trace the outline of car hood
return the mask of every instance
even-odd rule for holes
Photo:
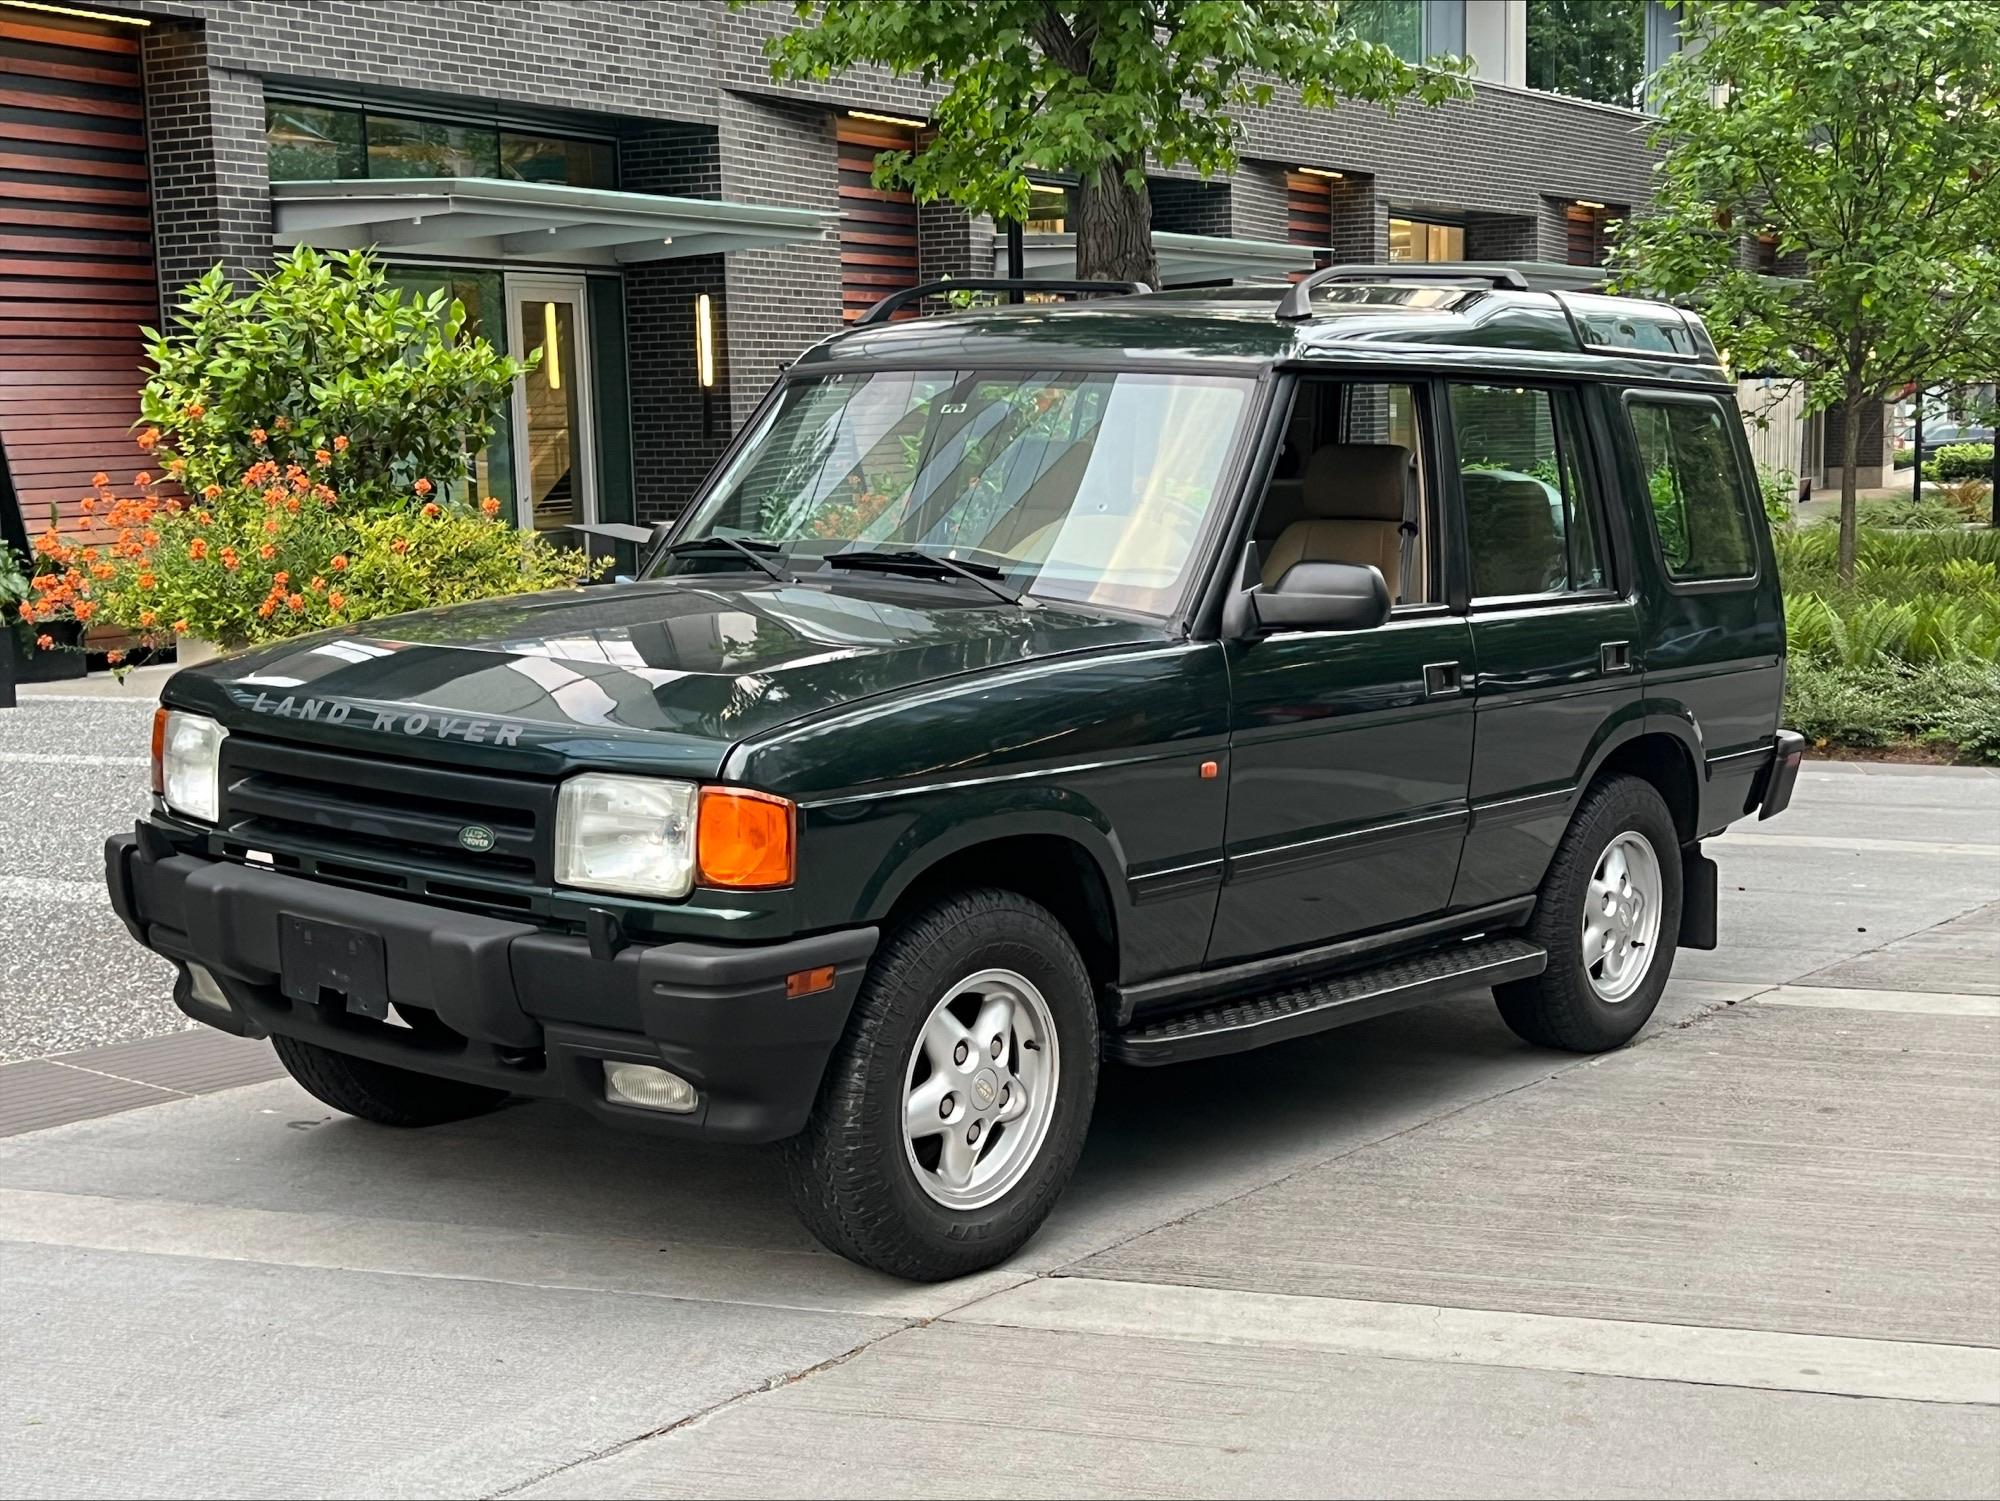
[[[841,578],[789,584],[680,579],[526,596],[403,615],[242,652],[177,673],[162,696],[168,704],[212,713],[235,730],[388,754],[546,774],[591,765],[713,776],[730,746],[811,714],[950,677],[1048,656],[1161,639],[1163,628],[1054,604],[1028,609],[989,597],[967,584],[894,579]]]

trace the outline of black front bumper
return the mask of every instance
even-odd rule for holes
[[[156,831],[150,837],[116,836],[105,847],[112,907],[137,940],[180,965],[175,1002],[194,1019],[245,1036],[285,1035],[421,1073],[499,1087],[521,1095],[567,1099],[610,1124],[743,1142],[771,1141],[795,1134],[803,1125],[878,938],[874,928],[850,929],[748,948],[681,942],[594,949],[586,938],[177,852]],[[294,1002],[281,989],[280,929],[287,915],[358,928],[383,939],[389,1001],[432,1013],[444,1024],[413,1030],[357,1015],[334,999]],[[663,1066],[696,1085],[701,1101],[693,1113],[674,1115],[606,1101],[601,1063],[608,1058]],[[788,996],[786,976],[827,967],[835,971],[831,990]],[[197,995],[190,963],[212,974],[227,1006]]]

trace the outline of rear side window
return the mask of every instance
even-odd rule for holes
[[[1454,385],[1451,390],[1452,419],[1464,502],[1475,600],[1599,590],[1607,585],[1600,534],[1580,462],[1580,428],[1575,395],[1571,391],[1483,385]]]
[[[1646,475],[1652,515],[1669,575],[1679,582],[1748,577],[1756,573],[1756,557],[1749,513],[1754,499],[1730,432],[1734,418],[1718,404],[1704,400],[1667,401],[1635,396],[1628,401],[1640,459]]]

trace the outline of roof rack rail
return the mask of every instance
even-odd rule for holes
[[[1466,287],[1524,291],[1531,289],[1528,281],[1517,268],[1466,263],[1387,263],[1361,265],[1337,264],[1315,272],[1289,287],[1279,303],[1274,316],[1281,321],[1309,321],[1312,316],[1312,292],[1329,285],[1393,282],[1429,282]]]
[[[1052,280],[985,278],[966,278],[935,281],[895,291],[869,307],[853,326],[861,327],[887,320],[898,309],[910,302],[958,291],[974,291],[1098,293],[1128,295],[1150,293],[1152,288],[1134,281],[1092,280]]]

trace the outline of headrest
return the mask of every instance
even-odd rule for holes
[[[1317,519],[1363,520],[1402,523],[1413,456],[1408,448],[1392,444],[1334,444],[1321,445],[1307,460],[1302,475],[1302,504],[1305,515]]]
[[[1485,471],[1470,470],[1461,475],[1461,485],[1469,509],[1475,512],[1484,534],[1498,539],[1504,531],[1522,529],[1540,537],[1555,530],[1549,492],[1533,479]]]

